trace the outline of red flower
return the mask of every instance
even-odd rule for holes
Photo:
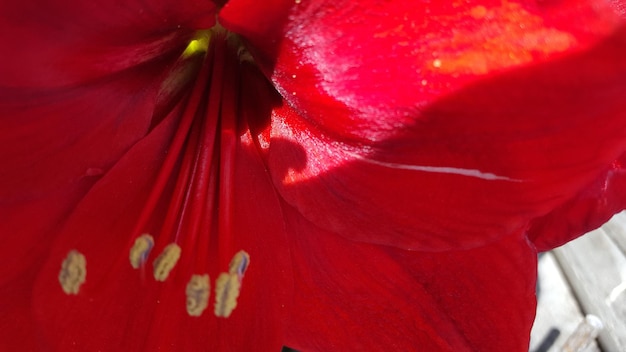
[[[62,0],[50,3],[0,2],[0,110],[0,234],[3,240],[0,271],[0,350],[71,350],[278,351],[283,344],[305,350],[526,351],[533,318],[536,252],[557,246],[602,223],[624,206],[626,181],[622,164],[626,147],[626,33],[621,18],[623,4],[591,0],[553,1],[458,1],[436,5],[424,2],[324,1],[230,1],[221,8],[202,1],[111,1],[96,3]]]

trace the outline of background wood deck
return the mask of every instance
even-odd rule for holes
[[[591,314],[598,317],[605,327],[599,332],[598,344],[592,343],[578,352],[626,352],[626,213],[620,213],[602,227],[549,253],[542,254],[539,259],[538,307],[537,317],[531,336],[531,344],[530,351],[537,352],[570,351],[564,348],[568,340],[584,320],[584,315]]]

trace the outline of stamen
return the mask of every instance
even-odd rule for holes
[[[236,48],[236,56],[239,60],[239,62],[248,62],[254,64],[255,60],[247,48],[242,41],[240,36],[230,32],[228,32],[226,38],[228,45],[232,48]]]
[[[186,210],[186,199],[187,201],[190,186],[189,185],[195,166],[195,156],[197,152],[197,141],[199,137],[199,132],[197,126],[199,123],[196,118],[193,124],[184,151],[179,173],[176,180],[175,186],[165,218],[161,227],[162,241],[169,241],[167,236],[172,233],[178,233],[177,228],[180,228],[180,224],[183,216]]]
[[[85,256],[76,250],[71,250],[63,262],[59,275],[59,281],[64,292],[69,295],[71,294],[76,295],[79,293],[80,286],[86,281],[86,260]]]
[[[197,232],[201,234],[196,242],[197,259],[195,271],[201,271],[205,270],[207,264],[212,262],[209,252],[212,247],[216,248],[218,246],[212,246],[210,240],[217,241],[217,236],[211,236],[210,234],[215,232],[215,226],[214,215],[216,207],[216,196],[218,184],[216,167],[212,167],[208,176],[209,182],[208,187],[207,185],[209,196],[206,200],[206,205],[202,212],[200,225]],[[217,253],[212,257],[217,259]]]
[[[237,116],[239,115],[238,98],[237,92],[239,91],[239,76],[238,63],[232,58],[225,61],[224,71],[229,79],[224,80],[222,88],[224,92],[221,107],[220,155],[219,174],[220,185],[219,190],[218,231],[219,235],[218,248],[220,254],[232,253],[233,230],[232,226],[234,205],[233,201],[235,184],[235,165],[238,135],[237,132]],[[220,262],[226,260],[221,255]]]
[[[221,273],[216,282],[216,301],[215,303],[214,314],[218,317],[228,318],[236,307],[237,305],[237,301],[240,291],[241,283],[237,275],[227,274],[229,273]]]
[[[137,269],[144,264],[152,249],[154,245],[154,240],[152,236],[148,234],[143,234],[135,240],[134,246],[130,249],[129,258],[131,265],[134,269]]]
[[[157,206],[159,200],[163,194],[172,173],[175,168],[191,127],[195,119],[197,107],[203,99],[206,86],[205,80],[197,79],[191,91],[191,95],[188,100],[181,120],[179,124],[165,159],[158,174],[151,191],[133,230],[133,234],[139,234],[145,227]],[[212,64],[206,59],[198,74],[199,77],[203,77],[209,74]]]
[[[133,268],[143,268],[154,247],[164,249],[153,262],[153,274],[156,281],[166,281],[180,259],[183,247],[186,255],[179,270],[195,267],[193,272],[201,272],[228,267],[228,271],[220,274],[215,283],[215,301],[214,314],[218,317],[228,318],[236,308],[244,275],[249,265],[250,257],[245,251],[239,251],[230,259],[227,255],[234,252],[234,196],[237,146],[239,142],[239,126],[241,115],[239,108],[240,60],[246,61],[249,55],[238,38],[216,28],[209,31],[199,31],[187,47],[180,58],[198,60],[202,54],[204,62],[188,99],[169,149],[129,240],[129,260]],[[196,274],[191,276],[186,287],[186,309],[189,316],[200,317],[208,307],[211,287],[208,274]],[[160,226],[158,233],[151,232],[155,237],[143,232],[150,226]],[[156,218],[162,210],[166,213],[163,219]]]
[[[182,176],[177,182],[177,193],[175,198],[170,205],[170,211],[168,211],[168,216],[169,218],[171,213],[176,221],[174,233],[174,240],[178,242],[182,233],[185,232],[189,233],[190,232],[185,230],[185,223],[188,219],[190,210],[193,211],[195,204],[192,199],[194,195],[194,183],[197,178],[199,159],[199,151],[202,146],[198,144],[198,140],[195,138],[193,144],[195,144],[194,156],[185,172],[186,176],[183,180]],[[194,123],[194,136],[200,124],[197,120]],[[168,233],[169,228],[164,225],[163,227],[164,233]],[[179,185],[184,187],[179,190],[178,189]],[[185,159],[187,159],[187,155],[185,155]]]
[[[231,261],[229,267],[229,274],[237,274],[241,281],[249,264],[249,257],[248,253],[242,250],[235,254],[235,255]]]
[[[153,264],[154,268],[154,276],[155,280],[162,282],[166,280],[170,273],[177,263],[180,257],[181,253],[181,248],[177,244],[173,243],[166,246],[161,254],[155,260]]]
[[[237,299],[240,293],[241,286],[243,277],[249,264],[249,255],[244,251],[239,251],[231,260],[228,273],[221,273],[216,282],[216,299],[215,303],[214,314],[218,317],[228,318],[236,307],[237,305]]]
[[[219,72],[213,72],[210,88],[211,92],[207,106],[207,110],[200,126],[197,126],[201,133],[197,141],[197,150],[194,165],[193,175],[191,179],[187,197],[184,202],[187,204],[193,204],[190,209],[184,229],[190,236],[188,243],[195,244],[198,235],[204,219],[204,211],[210,201],[209,196],[213,194],[213,190],[210,187],[212,183],[211,173],[214,168],[215,159],[214,155],[216,135],[216,131],[219,120],[219,111],[221,96],[221,90],[212,89],[216,83],[221,84],[223,77]],[[219,60],[215,61],[214,65],[219,65]],[[178,230],[183,228],[182,223]]]
[[[190,280],[186,288],[186,294],[187,298],[186,303],[186,308],[189,315],[197,317],[201,315],[208,305],[208,301],[210,293],[209,274],[203,275],[193,275]]]

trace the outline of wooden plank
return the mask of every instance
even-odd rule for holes
[[[584,313],[598,316],[604,325],[604,329],[600,333],[599,337],[601,348],[607,352],[621,352],[626,351],[626,283],[626,259],[621,251],[609,237],[603,229],[598,229],[580,238],[554,250],[555,256],[577,298],[580,303]]]
[[[540,254],[538,268],[538,298],[537,315],[531,333],[530,352],[555,352],[560,351],[566,341],[574,332],[583,319],[583,315],[574,296],[565,279],[552,253]],[[600,352],[594,340],[591,345],[585,352]]]
[[[602,227],[609,236],[617,245],[625,256],[626,254],[626,212],[622,212],[613,216],[611,220]]]
[[[598,335],[604,326],[598,317],[591,315],[587,315],[583,321],[579,325],[574,333],[570,335],[562,348],[561,352],[582,352],[587,351],[590,346],[595,342]]]

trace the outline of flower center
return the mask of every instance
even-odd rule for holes
[[[154,280],[166,282],[184,256],[192,263],[185,292],[187,298],[186,307],[189,316],[200,316],[208,306],[211,295],[209,271],[220,272],[214,286],[214,314],[218,317],[229,317],[236,306],[244,275],[250,261],[249,255],[235,246],[233,233],[233,208],[234,166],[238,140],[239,117],[238,104],[241,75],[239,64],[248,58],[237,37],[218,27],[198,32],[182,54],[170,77],[165,80],[161,94],[172,97],[189,84],[193,84],[181,108],[182,113],[169,149],[146,202],[137,220],[128,246],[130,267],[143,271],[151,262]],[[64,263],[59,278],[65,293],[77,294],[81,283],[85,280],[85,260],[79,252],[73,250]]]

